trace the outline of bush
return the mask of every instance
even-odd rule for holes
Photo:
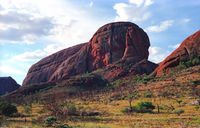
[[[176,109],[172,111],[173,113],[178,115],[179,117],[183,112],[184,114],[184,110],[182,109]]]
[[[200,107],[199,106],[195,106],[195,109],[198,111]]]
[[[33,111],[32,110],[31,106],[24,106],[22,110],[24,113],[29,114]]]
[[[55,123],[57,119],[55,118],[57,117],[51,116],[49,118],[48,116],[45,120],[45,122],[47,125],[51,125]]]
[[[155,107],[152,103],[153,102],[144,101],[142,102],[137,103],[137,105],[133,108],[135,108],[137,112],[145,113],[146,112],[153,112],[151,111],[156,108]]]
[[[191,59],[185,62],[181,62],[180,61],[179,66],[180,64],[186,66],[184,67],[189,67],[194,66],[200,64],[200,61],[198,57]]]
[[[196,65],[200,64],[200,61],[198,57],[197,57],[193,59],[192,60],[192,65]]]
[[[77,115],[77,111],[76,106],[73,102],[66,102],[62,104],[61,104],[57,102],[51,102],[53,103],[49,103],[45,104],[44,109],[45,109],[51,112],[50,114],[56,117],[60,118],[64,118],[68,115]]]
[[[144,94],[144,97],[147,98],[152,98],[153,96],[154,95],[150,93],[148,94]]]
[[[15,113],[17,113],[17,107],[7,102],[0,102],[0,114],[6,116],[10,116],[14,114]]]
[[[182,100],[181,99],[177,99],[176,101],[179,105],[179,107],[182,102]]]
[[[76,104],[72,102],[68,102],[66,103],[65,103],[61,105],[62,109],[62,112],[66,115],[76,115],[77,110],[75,105]]]
[[[122,107],[121,112],[125,114],[125,113],[129,113],[130,112],[129,108],[123,108]]]

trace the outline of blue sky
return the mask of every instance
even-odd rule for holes
[[[118,21],[129,21],[137,24],[146,31],[150,39],[151,45],[149,49],[150,54],[149,59],[150,60],[157,63],[161,61],[180,45],[180,44],[185,38],[199,30],[200,26],[200,0],[0,0],[0,76],[12,76],[20,85],[22,82],[30,66],[39,60],[59,50],[81,43],[88,42],[98,28],[107,23]]]

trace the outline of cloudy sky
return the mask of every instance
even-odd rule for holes
[[[81,43],[89,41],[89,40],[97,29],[101,26],[107,23],[117,21],[129,21],[137,24],[146,31],[149,36],[151,44],[149,61],[150,60],[157,63],[161,61],[173,51],[185,38],[199,30],[200,26],[200,0],[0,0],[0,76],[12,76],[20,85],[22,82],[30,66],[39,60],[59,50]]]

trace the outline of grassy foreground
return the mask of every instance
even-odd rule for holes
[[[183,103],[181,106],[173,100],[163,98],[161,100],[161,104],[169,105],[172,104],[175,108],[179,108],[185,111],[183,114],[179,115],[173,113],[167,112],[167,110],[161,110],[158,114],[156,109],[151,113],[129,113],[125,114],[121,112],[121,108],[130,106],[126,100],[113,101],[107,104],[101,103],[95,101],[93,102],[85,103],[80,101],[76,101],[78,107],[84,107],[91,111],[98,111],[103,115],[93,116],[71,116],[61,120],[57,121],[55,125],[51,126],[54,127],[60,124],[68,124],[75,128],[142,128],[161,128],[159,127],[166,128],[184,127],[191,128],[196,128],[200,127],[200,109],[197,110],[195,106],[188,104],[192,100],[187,98],[182,98]],[[38,128],[43,127],[47,127],[43,122],[44,118],[49,116],[50,114],[49,112],[44,110],[44,105],[34,104],[32,106],[32,112],[29,117],[26,117],[26,123],[25,121],[25,117],[9,118],[6,120],[11,120],[4,124],[9,127],[32,127]],[[155,99],[149,98],[144,98],[133,101],[135,103],[142,101],[151,101],[155,104],[157,104]],[[19,113],[26,114],[22,112],[22,106],[18,106]]]
[[[112,88],[112,91],[105,91],[97,93],[89,97],[85,96],[85,97],[61,99],[60,100],[55,97],[50,100],[52,101],[34,102],[24,105],[17,105],[18,112],[18,116],[12,117],[1,117],[0,121],[1,127],[18,128],[43,128],[47,127],[68,128],[200,128],[200,106],[197,102],[200,97],[200,66],[195,66],[179,71],[175,71],[168,75],[158,78],[151,78],[146,76],[135,78],[130,77],[125,79],[118,80],[112,83],[108,88]],[[130,96],[135,96],[135,90],[137,90],[137,97],[133,97],[131,101],[131,106],[136,106],[138,102],[147,101],[151,102],[155,107],[152,112],[146,113],[142,113],[134,111],[130,111]],[[51,116],[55,116],[57,120],[50,125],[44,122],[46,118]],[[25,107],[29,106],[30,111],[25,111]],[[123,89],[114,89],[119,87]]]

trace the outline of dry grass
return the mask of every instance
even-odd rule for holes
[[[200,66],[196,66],[189,70],[170,76],[166,79],[156,81],[145,84],[139,84],[134,87],[140,90],[141,97],[139,99],[133,100],[132,105],[136,105],[139,101],[151,101],[154,105],[158,104],[161,106],[169,106],[173,105],[175,109],[183,109],[184,113],[179,116],[177,114],[173,114],[170,110],[160,109],[160,113],[157,113],[157,109],[154,109],[153,113],[138,113],[122,114],[121,109],[125,107],[129,107],[128,101],[126,98],[122,100],[114,98],[112,96],[118,95],[119,97],[127,93],[130,90],[124,90],[121,92],[117,92],[98,94],[92,99],[86,99],[86,101],[80,98],[72,99],[75,103],[77,107],[87,108],[87,111],[97,111],[102,114],[98,116],[87,116],[83,117],[79,116],[74,116],[68,117],[62,121],[58,121],[57,124],[62,124],[66,123],[70,125],[74,128],[200,128],[200,109],[196,110],[195,106],[194,106],[189,103],[193,101],[199,96],[191,95],[190,92],[194,84],[193,81],[200,80],[200,72],[193,72],[193,70],[200,70]],[[13,120],[19,120],[16,122],[9,122],[8,126],[12,128],[25,126],[30,127],[41,127],[42,123],[36,124],[31,123],[36,121],[41,121],[50,114],[49,112],[44,110],[42,104],[32,104],[32,112],[30,117],[27,117],[28,122],[23,122],[24,118],[9,118]],[[152,91],[154,97],[150,98],[145,98],[144,95],[148,89]],[[155,95],[162,92],[172,93],[174,94],[166,97],[159,97]],[[181,106],[177,103],[177,98],[182,100]],[[22,114],[22,106],[18,106],[18,111]],[[170,78],[176,79],[171,81]]]

